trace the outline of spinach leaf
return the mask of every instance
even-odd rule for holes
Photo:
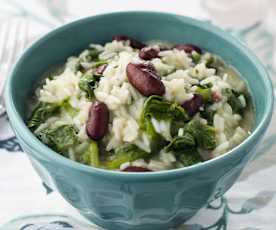
[[[198,130],[196,137],[195,137],[197,141],[199,147],[203,148],[201,149],[209,150],[213,149],[216,147],[216,143],[215,130],[212,126],[207,125],[203,125],[199,128],[201,128],[201,130]]]
[[[165,120],[188,121],[189,117],[184,108],[179,105],[175,103],[172,103],[159,96],[157,96],[153,95],[148,98],[147,99],[144,104],[143,112],[142,113],[142,123],[145,118],[149,118],[153,117],[158,120]]]
[[[89,48],[89,49],[82,52],[79,56],[79,60],[82,61],[87,62],[98,61],[99,59],[99,54],[103,51],[100,51],[95,48]]]
[[[59,153],[67,156],[67,152],[69,148],[75,146],[73,145],[77,144],[78,140],[76,133],[76,129],[71,125],[62,125],[55,128],[48,128],[44,129],[38,133],[38,137],[42,142],[50,147],[55,151]]]
[[[83,154],[80,159],[81,162],[88,165],[96,167],[98,167],[100,166],[99,155],[99,148],[97,142],[93,140],[91,140],[91,142],[89,146],[85,152]]]
[[[196,93],[202,96],[206,104],[206,102],[211,102],[212,100],[212,94],[211,87],[209,87],[198,85],[196,91]]]
[[[121,166],[120,165],[126,162],[130,162],[134,161],[138,159],[144,159],[151,155],[150,154],[133,144],[127,144],[117,149],[116,149],[113,157],[105,163],[105,167],[109,169],[117,169]]]
[[[171,131],[171,136],[173,137],[179,134],[178,133],[178,132],[180,128],[184,128],[184,127],[186,123],[183,121],[172,121],[171,124],[171,128],[170,133]]]
[[[194,51],[191,53],[191,56],[192,60],[195,64],[199,63],[199,62],[201,58],[201,56],[198,52]]]
[[[76,115],[79,111],[71,106],[68,99],[65,100],[59,103],[52,103],[40,102],[36,108],[34,110],[28,122],[28,127],[33,130],[37,128],[39,125],[43,123],[50,117],[58,114],[63,110],[70,114],[72,117]]]
[[[223,61],[218,57],[213,55],[209,55],[211,56],[207,59],[206,63],[206,67],[208,68],[212,68],[216,70],[216,74],[219,74],[217,75],[222,76],[224,73],[225,65]]]
[[[60,102],[60,107],[61,111],[63,109],[72,117],[76,116],[79,111],[79,110],[71,106],[71,103],[70,105],[69,100],[64,100],[61,104]]]
[[[208,105],[205,105],[204,110],[199,112],[201,113],[200,114],[203,118],[207,120],[208,125],[213,125],[213,118],[215,114],[215,111],[211,109],[210,109]]]
[[[200,162],[202,162],[202,158],[195,147],[189,147],[191,148],[186,148],[179,152],[177,157],[184,166],[190,166],[196,164]]]
[[[100,80],[100,76],[98,76],[90,74],[84,74],[81,78],[79,82],[79,88],[86,93],[86,97],[91,100],[92,99],[94,98],[94,90],[98,87],[98,83]]]
[[[199,147],[206,150],[210,150],[215,148],[216,147],[216,143],[215,130],[212,126],[202,124],[198,121],[194,119],[187,123],[186,126],[184,128],[184,133],[186,133],[186,132],[192,135],[195,139],[198,146]]]
[[[183,136],[178,136],[174,137],[170,144],[166,146],[166,151],[169,152],[169,151],[182,150],[188,147],[189,149],[191,146],[195,146],[196,144],[194,137],[189,133],[187,132],[186,134],[185,132]]]
[[[54,115],[58,113],[60,108],[59,104],[53,103],[48,103],[40,102],[33,112],[28,122],[28,127],[33,130],[37,128],[40,124],[44,123],[49,117]]]
[[[185,166],[189,166],[197,163],[202,161],[202,159],[196,148],[196,143],[195,139],[190,133],[186,132],[183,136],[177,136],[173,139],[169,145],[165,147],[165,151],[168,152],[172,152],[181,163]]]
[[[227,101],[231,107],[234,113],[242,114],[244,109],[244,108],[241,102],[238,97],[242,95],[237,92],[233,90],[229,89],[225,89],[223,92],[223,94],[227,97]]]
[[[96,68],[100,66],[108,63],[107,61],[103,60],[98,60],[97,62],[93,63],[92,67]]]
[[[94,48],[90,48],[89,50],[89,54],[88,55],[89,61],[91,61],[98,60],[99,54],[102,52]]]
[[[184,109],[176,103],[172,103],[159,96],[150,96],[144,103],[143,111],[141,115],[141,120],[140,124],[141,128],[145,131],[148,136],[150,140],[151,146],[151,150],[154,152],[159,152],[167,143],[161,135],[156,132],[152,124],[151,119],[152,117],[158,120],[170,120],[170,122],[177,121],[186,121],[190,118]]]

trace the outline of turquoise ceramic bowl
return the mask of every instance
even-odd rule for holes
[[[273,91],[271,82],[264,68],[254,55],[237,40],[221,30],[207,23],[182,16],[164,13],[148,12],[122,12],[89,17],[63,26],[46,35],[30,47],[23,55],[17,63],[8,79],[5,92],[5,100],[11,124],[24,150],[28,155],[34,167],[45,183],[56,190],[73,206],[84,216],[93,222],[109,229],[137,229],[141,230],[154,229],[166,229],[181,224],[192,216],[210,201],[224,194],[233,184],[249,160],[255,155],[254,151],[265,132],[270,122],[273,108]],[[176,43],[192,43],[219,55],[227,62],[239,70],[246,80],[251,91],[256,112],[256,123],[252,135],[240,145],[224,155],[203,163],[186,168],[160,172],[146,173],[124,173],[97,169],[74,162],[59,155],[40,142],[28,129],[25,124],[29,98],[32,94],[43,73],[56,64],[64,62],[68,56],[76,54],[91,43],[104,43],[111,40],[112,35],[125,34],[143,41],[155,39],[167,40]]]

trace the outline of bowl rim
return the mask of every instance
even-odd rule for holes
[[[24,144],[28,145],[32,150],[31,154],[43,159],[47,159],[70,168],[103,177],[108,176],[118,179],[132,181],[148,180],[164,178],[170,178],[196,172],[194,171],[206,170],[222,162],[232,159],[247,146],[255,143],[262,135],[265,131],[271,119],[274,102],[274,97],[273,86],[266,69],[253,52],[251,51],[236,38],[216,26],[204,21],[181,15],[171,13],[154,11],[122,11],[118,12],[106,13],[85,17],[68,23],[51,31],[29,46],[17,61],[9,75],[6,82],[4,95],[7,112],[11,122],[11,124],[15,131],[21,130],[15,134],[22,140],[24,140]],[[175,17],[190,25],[195,26],[202,30],[212,33],[230,43],[236,48],[240,50],[242,54],[246,56],[255,66],[263,80],[267,93],[267,101],[264,113],[260,121],[252,132],[250,136],[246,138],[243,142],[226,153],[204,162],[199,163],[188,167],[152,172],[142,172],[136,173],[116,171],[97,168],[82,164],[62,156],[54,151],[38,140],[35,136],[27,127],[24,121],[19,114],[13,101],[11,85],[13,77],[23,61],[28,54],[30,52],[46,40],[54,36],[59,32],[87,21],[99,18],[103,18],[109,16],[122,16],[145,15],[166,16],[167,17]]]

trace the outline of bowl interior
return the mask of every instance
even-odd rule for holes
[[[69,56],[76,54],[86,47],[91,43],[99,43],[103,44],[111,40],[112,36],[118,34],[125,34],[142,41],[153,40],[151,39],[165,40],[177,43],[192,43],[201,47],[205,50],[210,51],[219,55],[229,64],[235,67],[242,75],[248,84],[251,93],[253,97],[254,106],[256,111],[256,119],[255,126],[256,128],[266,113],[269,111],[272,99],[272,93],[271,84],[265,73],[264,69],[252,54],[238,42],[224,32],[210,25],[209,23],[201,22],[181,16],[162,13],[144,12],[124,12],[97,16],[83,19],[64,26],[52,32],[45,36],[29,48],[21,58],[14,69],[7,86],[8,97],[13,103],[17,113],[25,120],[28,113],[29,99],[33,94],[34,90],[42,75],[50,68],[66,61]]]

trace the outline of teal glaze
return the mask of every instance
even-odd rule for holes
[[[237,40],[218,28],[206,23],[182,16],[165,13],[149,12],[121,12],[90,17],[76,21],[56,29],[42,38],[30,47],[18,61],[8,79],[5,91],[5,100],[10,121],[23,149],[28,155],[35,169],[47,185],[59,191],[63,197],[85,217],[95,223],[108,229],[135,229],[139,230],[156,229],[166,229],[181,224],[192,216],[210,201],[224,194],[233,184],[247,163],[255,154],[256,147],[265,133],[271,119],[274,101],[272,84],[265,69],[253,54]],[[64,62],[68,56],[76,54],[92,42],[97,43],[106,43],[114,34],[125,34],[142,41],[155,39],[166,40],[176,43],[193,43],[222,57],[228,63],[238,69],[247,82],[253,97],[256,114],[256,123],[252,135],[240,145],[224,155],[200,164],[186,168],[160,172],[146,173],[126,173],[103,170],[90,167],[74,162],[59,155],[41,143],[28,129],[24,123],[26,119],[29,100],[43,73],[56,64]]]

